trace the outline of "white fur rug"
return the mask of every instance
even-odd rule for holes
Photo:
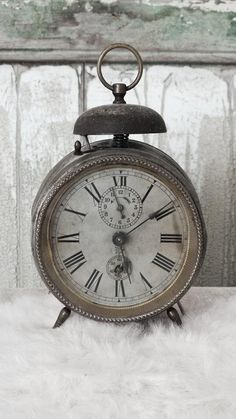
[[[192,288],[184,298],[183,303],[187,313],[184,317],[184,327],[181,329],[173,325],[166,317],[150,322],[146,325],[136,324],[121,326],[99,323],[85,319],[74,313],[60,329],[51,328],[61,307],[60,303],[45,290],[8,290],[0,293],[0,419],[183,419],[236,419],[236,288]]]

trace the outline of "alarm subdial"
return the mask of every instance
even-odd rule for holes
[[[130,260],[126,257],[124,259],[121,253],[117,254],[108,260],[106,267],[107,274],[108,274],[111,279],[122,281],[128,279],[130,274],[132,273],[132,264]]]
[[[105,223],[109,226],[116,229],[121,229],[128,228],[134,224],[140,217],[142,213],[142,204],[141,199],[139,195],[135,190],[130,187],[126,186],[122,187],[118,186],[113,186],[115,187],[111,187],[104,192],[99,203],[98,208],[100,216]]]

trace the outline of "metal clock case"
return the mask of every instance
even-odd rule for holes
[[[179,313],[173,306],[176,302],[183,314],[183,309],[179,301],[192,283],[200,268],[204,258],[206,246],[206,231],[198,197],[191,182],[176,162],[163,152],[147,144],[129,139],[129,134],[167,131],[161,115],[146,107],[126,104],[124,98],[126,91],[135,86],[142,74],[142,61],[136,50],[129,46],[121,44],[115,44],[106,49],[101,55],[98,62],[98,75],[103,84],[114,92],[115,99],[113,105],[94,108],[81,115],[75,123],[74,133],[85,137],[85,146],[76,140],[74,151],[59,162],[46,178],[37,194],[32,211],[32,246],[34,258],[41,277],[52,292],[64,305],[54,327],[60,326],[72,310],[96,320],[115,322],[137,321],[156,315],[165,310],[173,321],[181,324]],[[101,64],[105,56],[112,48],[126,48],[135,54],[139,65],[139,72],[134,82],[129,86],[119,83],[110,86],[104,79],[101,70]],[[113,138],[90,144],[87,136],[93,134],[112,134]]]

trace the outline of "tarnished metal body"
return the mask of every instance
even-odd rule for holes
[[[115,99],[112,105],[108,105],[92,108],[80,116],[75,123],[74,133],[85,137],[86,145],[82,147],[80,141],[76,141],[74,151],[59,162],[46,177],[36,197],[32,211],[32,250],[38,270],[45,283],[57,298],[65,305],[56,322],[55,327],[63,323],[72,310],[96,320],[122,322],[142,320],[166,310],[170,319],[180,325],[182,320],[173,305],[178,302],[192,283],[202,265],[206,248],[206,231],[198,197],[190,180],[177,163],[167,155],[158,149],[149,145],[129,139],[130,134],[166,132],[165,122],[159,114],[150,108],[137,105],[126,105],[124,98],[126,92],[135,86],[141,78],[143,66],[139,53],[132,46],[120,44],[114,44],[103,51],[98,61],[98,75],[102,83],[113,92]],[[79,291],[70,279],[65,283],[63,275],[64,268],[58,268],[53,248],[51,229],[55,215],[55,209],[64,195],[72,187],[88,177],[109,168],[114,169],[120,168],[138,170],[153,177],[171,190],[175,198],[181,202],[188,227],[186,239],[186,251],[185,258],[173,281],[161,292],[148,295],[147,299],[130,305],[125,302],[124,306],[120,305],[98,303]],[[102,75],[101,66],[104,56],[113,48],[125,48],[132,52],[137,59],[139,70],[135,80],[128,86],[122,83],[108,84]],[[122,248],[128,233],[122,232],[117,232],[113,235],[112,243],[121,250],[123,257],[122,265],[131,281]],[[87,137],[91,134],[111,134],[115,136],[109,140],[103,140],[90,144]],[[150,236],[142,238],[145,248]],[[91,247],[91,237],[88,245]],[[116,197],[118,207],[119,211],[119,202]],[[87,231],[87,237],[91,231]],[[140,225],[150,219],[143,221]]]
[[[191,182],[184,172],[176,162],[166,154],[152,146],[136,141],[130,140],[127,148],[123,149],[112,147],[113,139],[109,140],[103,140],[93,143],[90,149],[83,147],[81,156],[76,155],[72,152],[59,162],[48,175],[44,181],[37,195],[33,205],[32,214],[32,249],[36,264],[40,274],[45,283],[52,293],[68,308],[88,317],[98,320],[121,322],[135,320],[141,320],[156,315],[172,306],[181,298],[191,285],[201,266],[204,258],[206,246],[206,233],[205,226],[198,198],[194,188]],[[199,235],[195,238],[197,245],[197,254],[195,267],[193,271],[176,283],[172,290],[160,302],[155,305],[151,305],[150,311],[143,312],[138,308],[133,316],[115,316],[108,310],[107,315],[102,315],[97,312],[92,312],[81,307],[80,301],[75,299],[72,294],[61,287],[60,280],[55,275],[53,265],[53,259],[45,264],[45,260],[47,251],[46,246],[47,240],[44,226],[46,222],[47,214],[48,209],[55,198],[69,181],[74,177],[78,176],[79,172],[94,164],[106,167],[109,161],[117,159],[131,165],[136,161],[138,165],[143,164],[156,167],[176,184],[181,191],[185,196],[191,209],[193,218]]]

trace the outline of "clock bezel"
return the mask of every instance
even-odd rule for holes
[[[33,232],[33,249],[36,262],[40,275],[49,289],[60,301],[72,310],[92,319],[112,322],[125,322],[133,320],[141,320],[158,314],[174,304],[182,297],[191,285],[199,270],[203,260],[205,251],[205,236],[204,224],[199,212],[198,203],[194,198],[194,193],[188,179],[178,172],[177,168],[170,160],[166,161],[162,153],[157,148],[155,154],[143,150],[140,157],[140,150],[132,149],[111,149],[99,150],[77,159],[60,173],[55,181],[45,194],[37,211]],[[52,213],[58,201],[66,189],[68,189],[78,176],[87,174],[109,166],[113,167],[116,165],[132,166],[155,176],[164,181],[174,194],[180,198],[188,215],[190,238],[186,255],[186,262],[182,267],[174,282],[158,295],[151,298],[146,302],[127,307],[105,306],[88,301],[76,294],[76,299],[72,291],[59,280],[59,273],[54,263],[50,245],[49,228]]]

